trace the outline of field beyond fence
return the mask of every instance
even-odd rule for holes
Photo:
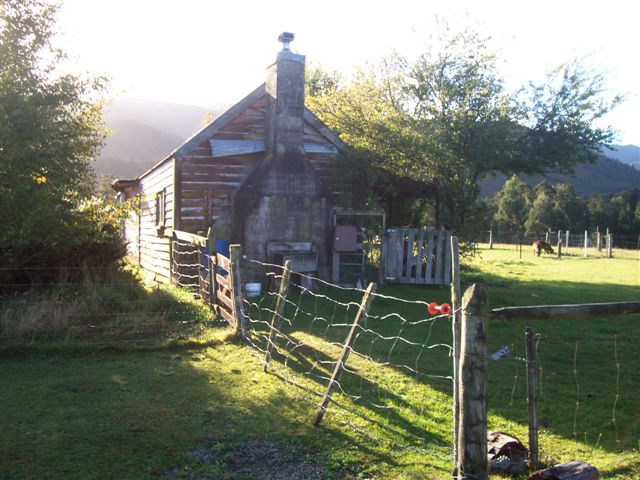
[[[280,326],[268,370],[264,371],[271,322],[277,309],[278,290],[248,299],[245,310],[252,349],[235,340],[231,330],[193,299],[194,295],[170,287],[150,288],[128,276],[103,289],[104,281],[67,282],[85,284],[35,288],[3,296],[2,385],[11,385],[0,400],[3,413],[2,470],[10,478],[276,478],[274,471],[292,478],[450,478],[452,463],[451,324],[447,316],[426,314],[427,303],[449,301],[449,289],[391,285],[377,292],[320,428],[311,426],[364,293],[325,285],[309,293],[292,286],[279,316]],[[527,417],[525,327],[534,328],[540,364],[540,446],[542,463],[580,459],[598,466],[604,479],[639,478],[640,405],[640,316],[519,322],[491,321],[489,350],[492,354],[507,346],[510,353],[489,363],[489,429],[508,431],[527,444]],[[639,299],[638,258],[572,256],[559,260],[550,255],[538,256],[496,244],[491,251],[483,245],[462,271],[463,287],[479,281],[487,290],[491,308],[524,305],[607,302]],[[9,320],[19,318],[21,308],[30,320],[17,329]],[[51,303],[35,307],[40,297]]]

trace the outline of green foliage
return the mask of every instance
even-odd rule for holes
[[[433,186],[435,195],[435,222],[452,228],[461,238],[474,231],[482,220],[474,217],[480,209],[478,182],[492,172],[541,174],[550,171],[571,171],[576,164],[594,160],[600,144],[613,138],[612,130],[596,128],[593,124],[619,102],[619,97],[609,98],[604,86],[604,77],[574,62],[555,70],[543,85],[532,85],[518,93],[507,92],[498,70],[498,61],[487,40],[470,28],[457,34],[444,34],[438,46],[431,46],[414,62],[395,56],[383,60],[376,66],[358,72],[350,82],[333,81],[330,88],[310,88],[309,106],[358,153],[362,166],[369,172],[381,170],[386,178],[407,177]]]
[[[530,201],[531,191],[530,187],[520,180],[514,175],[506,181],[502,189],[497,195],[497,211],[494,218],[505,231],[519,232],[523,231],[524,225],[530,206]]]
[[[538,236],[549,230],[569,230],[575,232],[599,229],[603,231],[607,228],[618,235],[629,236],[640,235],[640,189],[635,189],[615,194],[593,194],[587,198],[577,196],[572,185],[565,183],[553,184],[542,182],[531,188],[513,175],[491,201],[496,204],[496,209],[491,218],[494,226],[500,231],[513,233],[526,231],[527,236]]]
[[[57,8],[41,0],[5,0],[0,5],[0,132],[0,196],[4,205],[0,212],[0,243],[4,246],[0,262],[18,266],[37,263],[45,265],[50,262],[67,263],[82,261],[90,247],[104,244],[103,236],[110,230],[104,228],[109,222],[100,213],[96,219],[104,222],[94,224],[84,211],[93,184],[90,163],[94,158],[105,136],[105,129],[101,121],[102,102],[96,100],[104,91],[107,82],[102,78],[84,79],[74,75],[58,73],[57,66],[66,59],[64,53],[54,47],[52,41]],[[89,241],[84,247],[78,242],[80,238]],[[97,214],[96,206],[89,213]],[[114,255],[103,255],[111,259]]]

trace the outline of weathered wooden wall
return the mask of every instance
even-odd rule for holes
[[[217,238],[230,239],[231,229],[233,195],[261,160],[268,153],[262,152],[214,157],[211,150],[210,140],[247,140],[267,142],[266,131],[267,96],[265,95],[252,104],[234,119],[203,141],[184,158],[179,160],[178,171],[180,206],[180,214],[176,221],[177,228],[192,233],[205,230],[214,223]],[[306,122],[305,127],[304,141],[326,148],[325,152],[308,153],[307,156],[334,198],[335,206],[350,206],[350,198],[349,188],[345,186],[339,171],[339,158],[337,150],[327,139],[311,125]]]
[[[171,261],[170,248],[170,235],[174,225],[174,160],[170,159],[156,167],[146,174],[140,177],[140,194],[139,263],[146,271],[155,276],[155,280],[165,284],[170,282]],[[164,228],[157,228],[154,215],[156,194],[165,190],[165,213]]]

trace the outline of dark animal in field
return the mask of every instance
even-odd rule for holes
[[[554,251],[550,244],[542,240],[535,240],[532,245],[534,250],[534,252],[537,256],[541,256],[540,255],[543,250],[545,253],[553,254],[555,252]]]

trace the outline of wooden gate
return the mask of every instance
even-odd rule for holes
[[[384,275],[384,280],[388,282],[416,284],[449,285],[451,277],[451,262],[450,233],[443,229],[437,230],[431,226],[421,228],[395,228],[387,229],[382,245],[381,265]]]

